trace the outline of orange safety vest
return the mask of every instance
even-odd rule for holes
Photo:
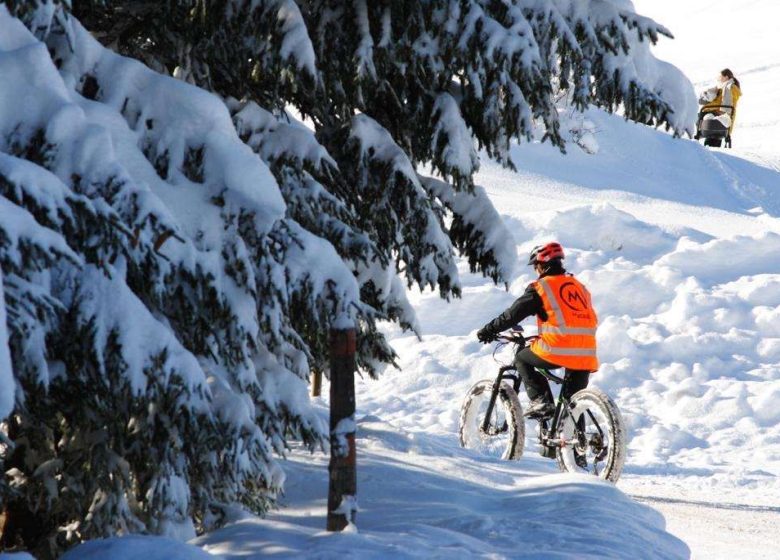
[[[534,354],[547,361],[565,368],[577,370],[596,371],[599,366],[596,351],[596,332],[598,321],[596,313],[592,306],[590,293],[575,277],[567,275],[555,275],[541,278],[535,282],[535,289],[541,298],[547,317],[546,322],[538,318],[539,338],[532,343],[531,349]]]

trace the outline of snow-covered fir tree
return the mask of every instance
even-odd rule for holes
[[[600,0],[592,2],[519,0],[325,1],[264,0],[257,2],[80,2],[75,12],[106,45],[226,97],[251,101],[278,112],[291,105],[312,122],[319,142],[338,163],[339,172],[321,183],[352,210],[359,228],[371,236],[382,260],[394,263],[409,285],[437,286],[445,297],[460,292],[442,241],[423,234],[440,228],[434,224],[443,213],[458,218],[433,192],[415,192],[412,178],[404,193],[396,180],[394,189],[386,189],[388,162],[357,148],[370,128],[365,125],[367,116],[388,133],[380,138],[397,146],[414,169],[422,166],[446,181],[454,192],[472,192],[474,172],[479,168],[476,147],[510,167],[509,146],[513,140],[531,137],[535,122],[543,128],[545,138],[561,146],[572,136],[561,128],[554,93],[564,91],[575,110],[593,104],[612,110],[622,108],[627,118],[646,123],[670,125],[679,133],[687,127],[687,115],[674,113],[670,101],[679,101],[680,95],[666,95],[674,80],[660,80],[673,68],[659,74],[642,64],[649,56],[648,44],[669,31],[652,21],[635,14],[628,0]],[[457,249],[468,256],[475,267],[500,282],[507,279],[483,225],[456,220],[445,231]],[[398,259],[409,248],[430,267]],[[403,165],[391,172],[399,179],[409,170]],[[417,205],[416,215],[405,213],[407,202]],[[375,283],[362,282],[364,296],[375,287]],[[374,211],[382,207],[393,209],[389,214]]]
[[[621,0],[565,0],[297,1],[291,0],[134,2],[21,0],[0,3],[0,260],[7,333],[0,327],[0,368],[10,360],[13,373],[0,372],[0,460],[7,475],[0,483],[0,498],[8,510],[33,517],[34,534],[17,536],[57,551],[75,540],[125,531],[147,531],[183,536],[218,525],[233,502],[264,511],[284,481],[276,459],[292,436],[314,448],[324,441],[324,427],[308,405],[305,383],[312,368],[327,372],[327,331],[337,316],[350,316],[359,329],[358,365],[373,376],[395,357],[376,325],[385,318],[413,331],[418,323],[404,293],[407,286],[436,289],[445,298],[460,295],[456,255],[496,282],[509,282],[515,262],[514,241],[474,177],[479,165],[478,150],[511,168],[510,143],[531,137],[535,122],[543,127],[545,140],[564,145],[554,93],[563,91],[577,109],[593,104],[682,133],[687,123],[674,109],[673,87],[645,74],[631,47],[669,33]]]

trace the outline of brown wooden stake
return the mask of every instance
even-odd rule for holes
[[[331,454],[329,466],[329,479],[327,531],[341,531],[356,520],[356,462],[355,439],[355,388],[354,384],[356,340],[356,331],[352,328],[344,330],[331,330],[330,414],[330,432]]]
[[[321,396],[322,376],[322,372],[318,370],[314,370],[312,376],[312,396],[317,397]]]

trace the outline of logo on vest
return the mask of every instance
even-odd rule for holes
[[[576,312],[587,312],[589,308],[587,301],[582,292],[576,284],[572,282],[566,282],[560,287],[559,292],[560,300],[569,308]]]

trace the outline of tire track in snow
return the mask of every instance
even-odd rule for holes
[[[691,548],[691,560],[775,560],[780,558],[780,508],[773,506],[762,506],[750,504],[688,500],[658,496],[630,495],[637,501],[653,508],[664,516],[667,531],[681,538]]]
[[[746,511],[762,513],[775,513],[780,514],[780,506],[770,506],[721,502],[713,502],[694,500],[689,500],[659,496],[628,494],[634,500],[645,503],[652,503],[675,504],[700,507],[711,509],[731,510]]]
[[[769,206],[771,199],[765,189],[757,185],[748,179],[743,177],[731,167],[726,159],[719,157],[719,153],[704,148],[700,154],[706,165],[707,164],[718,172],[728,185],[732,193],[739,197],[747,207],[754,206],[759,206],[773,212],[775,208]]]

